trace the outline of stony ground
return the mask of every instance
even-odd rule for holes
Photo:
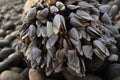
[[[24,63],[23,58],[23,54],[16,51],[17,46],[16,46],[19,42],[17,38],[17,35],[18,31],[17,31],[22,22],[21,23],[21,19],[24,3],[24,1],[22,0],[0,0],[0,71],[1,75],[0,76],[0,80],[28,80],[28,77],[24,75],[27,75],[28,73],[28,68],[24,67],[27,65],[25,64]]]

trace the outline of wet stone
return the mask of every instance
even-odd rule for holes
[[[2,60],[6,58],[15,51],[14,49],[7,47],[3,48],[0,52],[0,60]]]
[[[118,76],[120,76],[120,64],[111,64],[108,66],[108,70],[106,72],[106,80],[112,80]]]
[[[20,73],[21,73],[23,69],[19,67],[11,67],[10,69],[15,72]]]
[[[29,79],[32,80],[44,80],[43,77],[39,71],[40,70],[34,69],[31,68],[29,71]]]
[[[86,60],[86,68],[89,72],[93,72],[97,71],[104,65],[104,61],[98,58],[95,57],[91,60]]]
[[[115,0],[114,3],[114,4],[118,5],[119,10],[120,8],[120,3],[119,5],[120,1],[120,0]]]
[[[0,78],[1,76],[1,80],[21,80],[21,78],[20,74],[17,73],[13,71],[7,70],[3,72],[2,71]]]
[[[120,80],[120,76],[117,77],[112,80]]]
[[[3,14],[7,12],[7,6],[3,6],[1,10],[2,15]]]
[[[23,9],[23,6],[25,5],[18,5],[20,6],[16,6],[14,7],[16,12],[18,13],[22,13]]]
[[[21,73],[20,75],[22,76],[23,80],[29,80],[29,75],[28,77],[29,69],[30,68],[25,68]]]
[[[0,14],[0,22],[3,18],[3,15]]]
[[[7,22],[3,25],[0,27],[4,30],[7,30],[15,28],[15,26],[13,22],[9,21],[10,22]]]
[[[84,78],[78,78],[74,80],[102,80],[98,75],[90,74],[89,74]]]
[[[15,30],[10,29],[12,30],[7,30],[6,33],[6,35],[8,35],[14,31]]]
[[[3,37],[6,35],[5,31],[2,29],[0,29],[0,36]]]
[[[10,46],[8,45],[10,45],[10,41],[6,40],[2,39],[4,40],[0,40],[0,47]]]
[[[4,18],[7,20],[9,20],[11,15],[7,13],[7,14],[4,15]]]

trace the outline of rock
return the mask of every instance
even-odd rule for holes
[[[16,39],[18,32],[19,31],[13,31],[3,39],[8,40],[11,42],[15,39]]]
[[[12,41],[11,46],[11,47],[15,49],[16,47],[17,45],[18,47],[18,42],[19,44],[18,39],[16,39]]]
[[[15,72],[20,73],[21,73],[23,69],[19,67],[11,67],[10,69]]]
[[[15,26],[16,24],[17,26],[22,24],[22,21],[19,20],[15,22]]]
[[[5,70],[13,66],[13,65],[16,66],[20,66],[24,63],[23,60],[23,54],[21,53],[15,53],[11,54],[8,58],[7,57],[4,61],[0,62],[0,73]]]
[[[20,75],[23,77],[22,80],[29,80],[28,74],[29,72],[29,68],[27,68],[23,70],[23,73],[22,71]]]
[[[32,67],[29,71],[29,79],[32,80],[45,80],[38,69],[32,69]]]
[[[120,10],[120,3],[119,5],[120,1],[120,0],[115,0],[114,3],[115,4],[117,5]]]
[[[118,55],[116,54],[112,54],[112,56],[111,54],[109,58],[108,56],[108,60],[112,62],[115,62],[113,61],[117,62],[118,60]]]
[[[9,20],[11,15],[7,13],[7,14],[4,15],[4,18],[7,20]]]
[[[0,40],[3,40],[5,38],[1,37],[0,36]]]
[[[98,76],[93,74],[89,74],[84,78],[78,78],[74,80],[103,80]]]
[[[120,76],[120,64],[110,64],[107,71],[106,70],[106,74],[105,77],[106,75],[106,80],[112,80],[118,76]]]
[[[18,5],[22,3],[22,2],[23,1],[20,0],[16,1],[12,4],[17,5]]]
[[[8,35],[3,39],[8,40],[11,42],[17,37],[14,35]]]
[[[101,0],[101,3],[104,4],[108,3],[108,2],[112,0]]]
[[[14,31],[13,29],[9,30],[6,30],[6,35],[8,35]]]
[[[117,77],[112,80],[120,80],[120,76]]]
[[[117,5],[113,5],[111,8],[110,13],[113,20],[117,14],[119,10],[118,11],[118,6]]]
[[[6,58],[15,51],[14,49],[7,47],[3,48],[0,52],[0,61]]]
[[[2,15],[3,14],[7,12],[7,6],[3,6],[1,10]]]
[[[1,76],[1,80],[21,80],[21,78],[20,74],[17,73],[13,71],[7,70],[3,72],[2,71],[0,78]]]
[[[0,29],[0,37],[4,37],[6,34],[4,30],[2,29]]]
[[[0,22],[3,18],[3,15],[0,14]]]
[[[20,17],[18,16],[13,16],[9,19],[15,22],[16,21],[20,19]]]
[[[0,47],[10,46],[8,45],[10,45],[10,41],[6,40],[2,39],[4,40],[0,40]]]
[[[91,60],[86,60],[86,67],[87,71],[92,72],[98,71],[104,64],[104,61],[96,57],[92,57],[94,58]]]
[[[4,30],[7,30],[15,28],[15,26],[13,22],[9,21],[7,22],[3,25],[0,27]]]
[[[16,6],[14,7],[16,12],[18,13],[22,13],[23,9],[23,6],[25,5],[18,5],[20,6]]]

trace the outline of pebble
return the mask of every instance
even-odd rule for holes
[[[34,69],[31,68],[29,71],[29,79],[32,80],[44,80],[43,77],[39,71],[40,70]]]
[[[29,72],[29,68],[25,68],[23,71],[23,73],[22,71],[20,75],[23,77],[22,80],[29,80],[29,75],[28,77]]]
[[[0,29],[0,37],[4,37],[6,34],[4,30],[2,29]]]
[[[20,19],[22,15],[22,9],[24,5],[23,2],[20,1],[22,0],[11,1],[13,0],[8,0],[9,2],[10,3],[6,2],[8,3],[6,4],[1,7],[0,8],[0,74],[1,72],[0,80],[30,80],[26,78],[25,78],[28,74],[28,70],[26,71],[27,73],[25,73],[26,67],[25,61],[23,61],[23,54],[18,52],[15,52],[15,46],[18,46],[14,44],[16,44],[17,44],[18,40],[16,36],[17,36],[16,27],[19,25],[17,24],[21,25],[21,23]],[[21,3],[14,4],[14,2],[21,2]],[[21,75],[21,73],[24,73],[24,75]],[[7,71],[6,70],[10,69],[11,70]],[[12,46],[14,45],[14,49]],[[15,6],[16,8],[16,9],[14,8]]]
[[[94,56],[92,60],[86,60],[86,67],[87,71],[92,72],[94,72],[98,70],[104,65],[104,61],[100,59],[95,56],[95,58]]]
[[[3,14],[7,12],[7,7],[9,6],[3,6],[1,10],[2,15]]]
[[[112,19],[114,19],[118,12],[118,6],[117,5],[113,5],[111,8],[110,12],[111,14]]]
[[[14,23],[10,21],[7,22],[3,25],[0,27],[4,30],[8,30],[16,28],[15,27]]]
[[[9,47],[7,47],[3,48],[0,52],[0,61],[6,58],[15,51],[15,50]]]
[[[11,54],[10,56],[1,62],[0,63],[0,73],[5,70],[13,66],[22,66],[22,63],[24,63],[23,60],[23,54],[21,53],[16,53],[18,52]]]
[[[9,69],[15,72],[20,73],[24,70],[22,68],[18,67],[12,67]]]
[[[98,75],[90,74],[89,74],[84,78],[78,78],[74,80],[102,80]]]
[[[0,22],[3,18],[3,15],[0,14]]]
[[[4,15],[4,18],[7,20],[11,19],[10,18],[10,13],[9,15],[8,13]]]
[[[20,6],[16,6],[14,7],[16,12],[18,13],[22,13],[23,9],[23,6],[25,5],[18,5]]]
[[[117,77],[112,80],[120,80],[120,76]]]
[[[7,36],[15,30],[13,29],[9,29],[11,30],[6,30],[6,36]]]
[[[0,78],[1,76],[1,80],[21,80],[21,75],[13,71],[7,70],[3,72],[2,71]]]
[[[114,4],[118,5],[119,10],[120,8],[120,0],[115,0],[114,3]]]
[[[11,47],[15,49],[19,42],[18,43],[18,39],[15,39],[13,42],[12,40]]]
[[[0,40],[0,47],[10,46],[8,45],[10,45],[10,41],[6,40],[2,39],[4,40]]]
[[[11,42],[17,37],[14,35],[8,35],[3,39],[8,40]]]
[[[120,76],[120,64],[113,63],[115,64],[110,64],[107,69],[108,69],[106,72],[106,80],[112,80],[118,76]]]

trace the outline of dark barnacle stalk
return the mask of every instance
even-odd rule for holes
[[[111,61],[116,60],[114,57],[111,58],[112,55],[118,56],[113,52],[109,52],[112,51],[112,46],[115,46],[116,40],[114,39],[114,35],[118,35],[119,34],[116,28],[114,27],[112,22],[109,16],[108,12],[110,8],[102,6],[98,1],[94,0],[65,0],[67,1],[61,0],[40,0],[42,1],[38,5],[33,7],[29,9],[24,17],[23,24],[26,24],[20,27],[20,38],[22,41],[26,46],[26,50],[24,51],[24,55],[25,55],[28,61],[30,61],[31,67],[34,68],[38,67],[43,69],[47,76],[49,76],[54,73],[58,73],[62,72],[64,76],[68,79],[66,80],[71,80],[67,78],[71,77],[69,76],[65,76],[69,74],[73,76],[84,77],[85,77],[86,69],[86,65],[84,61],[87,59],[92,61],[93,56],[95,56],[104,61],[105,60],[107,59]],[[65,12],[69,12],[70,13],[65,13]]]

